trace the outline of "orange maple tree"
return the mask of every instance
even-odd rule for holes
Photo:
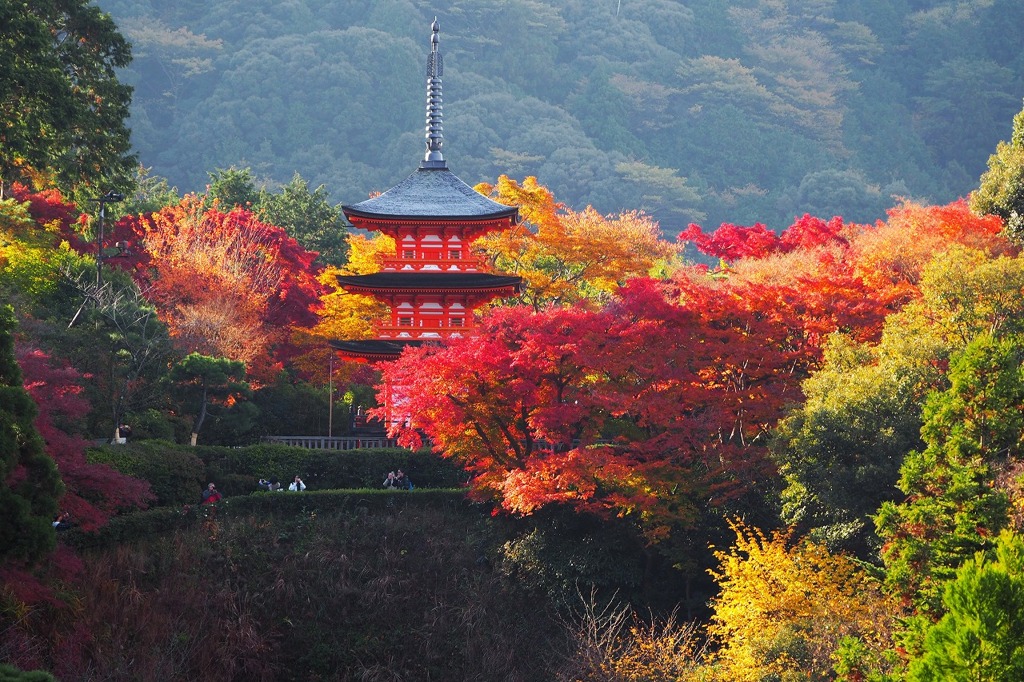
[[[294,359],[294,365],[313,380],[326,383],[330,354],[334,352],[328,345],[329,340],[340,339],[353,340],[374,338],[376,324],[387,318],[387,306],[370,296],[348,292],[338,286],[338,275],[359,275],[377,273],[381,268],[382,257],[394,256],[396,249],[394,240],[387,235],[376,233],[371,236],[351,233],[348,237],[348,261],[344,267],[327,267],[317,276],[322,288],[321,305],[317,312],[318,320],[312,328],[294,330],[292,337],[293,342],[304,351]],[[352,366],[357,363],[340,363],[337,368],[341,376],[334,377],[343,381],[359,377],[366,378],[367,366]]]
[[[533,177],[527,177],[521,184],[502,174],[495,185],[482,183],[475,188],[502,204],[518,206],[523,221],[512,229],[487,235],[476,242],[475,246],[484,250],[497,270],[522,276],[526,285],[521,300],[538,308],[547,303],[570,304],[579,301],[604,301],[629,278],[648,275],[657,264],[671,261],[678,251],[676,246],[661,239],[658,224],[646,214],[634,211],[606,217],[589,206],[582,211],[574,211],[557,202],[553,194]]]

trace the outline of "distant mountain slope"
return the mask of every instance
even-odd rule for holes
[[[933,1],[729,0],[466,0],[359,2],[352,0],[180,0],[99,0],[134,44],[135,62],[123,78],[134,85],[133,138],[142,162],[183,190],[202,189],[211,169],[245,165],[271,183],[285,183],[297,171],[314,186],[325,183],[335,201],[355,202],[404,178],[422,157],[426,60],[432,18],[439,18],[444,59],[445,149],[451,168],[470,184],[506,173],[517,178],[532,174],[575,209],[590,203],[603,213],[640,207],[656,215],[669,235],[694,220],[713,227],[723,221],[748,224],[758,219],[779,230],[803,212],[866,221],[879,218],[897,195],[944,202],[970,192],[1024,97],[1024,45],[1014,38],[1024,29],[1024,4],[1014,0]]]

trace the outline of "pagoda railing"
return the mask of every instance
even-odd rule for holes
[[[483,270],[483,264],[481,260],[476,258],[454,259],[411,258],[405,259],[388,258],[383,261],[383,270],[388,271],[401,271],[410,266],[413,271],[424,271],[425,266],[432,266],[438,270],[431,268],[425,272],[477,272]]]
[[[380,338],[395,338],[407,333],[411,338],[417,338],[425,333],[431,333],[446,337],[455,334],[462,334],[474,328],[474,325],[455,326],[445,325],[435,320],[421,320],[417,325],[379,325],[375,328]]]
[[[370,436],[350,436],[338,437],[316,436],[266,436],[261,439],[264,443],[280,444],[308,449],[327,450],[350,450],[376,448],[392,448],[399,447],[397,439],[372,435]]]

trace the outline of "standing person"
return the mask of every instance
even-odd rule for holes
[[[304,491],[307,487],[299,476],[295,476],[294,481],[289,485],[288,490],[291,491]]]
[[[220,492],[215,489],[215,484],[211,482],[208,485],[207,489],[203,491],[202,495],[201,504],[212,504],[217,502],[223,498]]]

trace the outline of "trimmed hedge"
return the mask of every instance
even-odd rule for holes
[[[344,512],[359,513],[401,511],[408,508],[429,508],[458,509],[472,506],[462,490],[442,489],[399,491],[376,489],[360,490],[332,490],[297,492],[255,492],[248,495],[226,498],[214,505],[190,505],[150,509],[115,517],[97,531],[87,533],[75,528],[60,532],[59,536],[65,544],[80,549],[102,547],[118,544],[128,544],[156,535],[188,527],[215,517],[230,518],[234,516],[265,515],[290,516],[314,512],[323,514]]]
[[[232,515],[255,514],[293,514],[313,512],[327,513],[358,510],[375,511],[401,510],[410,507],[450,508],[470,505],[463,491],[450,489],[419,489],[411,491],[396,491],[380,489],[334,490],[296,492],[258,492],[245,496],[228,498],[217,504]]]
[[[205,518],[212,511],[211,507],[186,505],[182,507],[164,507],[135,512],[115,517],[94,532],[85,532],[75,528],[59,532],[58,537],[63,543],[78,549],[107,546],[123,543],[129,544],[144,538],[190,526]]]
[[[127,475],[148,481],[156,498],[155,506],[173,506],[198,502],[206,474],[206,465],[191,448],[160,440],[142,440],[122,445],[108,445],[92,448],[87,451],[87,458],[90,463],[103,463]]]

